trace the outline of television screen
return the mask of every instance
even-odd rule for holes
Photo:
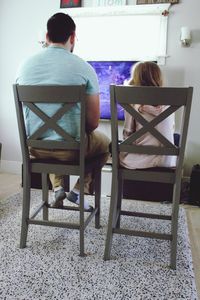
[[[110,107],[110,84],[117,84],[119,85],[124,83],[124,81],[129,79],[131,74],[130,75],[131,67],[137,62],[135,61],[88,61],[93,67],[95,70],[97,74],[99,82],[100,94],[100,109],[101,113],[100,118],[103,119],[109,119],[111,118]],[[124,113],[123,109],[119,104],[118,106],[118,119],[123,121],[124,117]]]

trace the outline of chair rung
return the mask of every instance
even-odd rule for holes
[[[31,216],[30,219],[34,219],[44,206],[45,204],[44,200],[40,205],[34,212]]]
[[[84,223],[84,227],[85,229],[95,215],[98,210],[98,208],[97,208],[95,209],[91,212],[90,213],[90,214],[86,219]]]
[[[80,211],[79,207],[78,206],[74,207],[76,206],[70,206],[56,207],[51,207],[51,204],[50,206],[49,203],[47,207],[51,209],[67,210],[72,211]]]
[[[167,215],[153,214],[148,213],[134,212],[126,211],[122,210],[120,213],[120,215],[134,216],[139,217],[149,218],[153,219],[157,219],[170,220],[172,219],[171,215]]]
[[[119,228],[115,229],[113,229],[113,233],[120,234],[135,236],[143,237],[147,238],[151,238],[167,240],[172,240],[172,236],[171,234],[157,233],[153,232],[137,231],[125,229]]]
[[[44,205],[46,203],[43,203],[32,216],[31,218],[27,220],[28,224],[42,225],[47,226],[51,226],[67,228],[76,229],[80,229],[80,225],[78,224],[63,222],[59,222],[43,220],[36,220],[34,219],[36,216],[40,211]],[[84,229],[85,229],[95,215],[98,209],[97,207],[96,209],[91,212],[90,212],[89,216],[85,219],[84,224]],[[53,209],[58,209],[71,210],[80,211],[79,207],[64,206],[63,208],[55,208]],[[47,206],[50,208],[51,208],[49,205]]]
[[[53,209],[65,210],[74,211],[80,211],[80,209],[77,205],[77,207],[71,206],[55,207],[52,207],[49,205],[48,204],[48,208]],[[98,209],[97,207],[95,210],[93,210],[85,221],[85,228],[88,225],[91,220],[95,215]],[[83,211],[86,212],[88,211]]]
[[[28,224],[42,225],[45,226],[59,227],[63,228],[76,229],[80,229],[80,225],[78,224],[69,223],[65,222],[57,222],[53,221],[39,220],[35,220],[29,219],[27,220]]]

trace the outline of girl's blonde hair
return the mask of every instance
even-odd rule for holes
[[[129,85],[142,86],[162,86],[163,83],[161,71],[159,67],[156,63],[148,61],[146,62],[140,62],[134,65],[132,71],[132,77],[129,81]]]

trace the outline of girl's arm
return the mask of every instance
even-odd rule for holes
[[[156,116],[160,114],[165,108],[163,105],[152,106],[150,105],[140,105],[140,108],[139,106],[138,110],[141,114],[144,113],[148,113],[154,116]]]
[[[129,137],[132,133],[136,131],[135,122],[135,120],[129,113],[125,112],[125,119],[123,133],[123,139],[125,139]]]

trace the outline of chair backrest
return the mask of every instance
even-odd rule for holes
[[[119,152],[135,153],[151,155],[170,155],[177,156],[177,173],[181,173],[184,156],[189,119],[191,106],[193,89],[192,87],[186,88],[160,87],[145,87],[123,86],[111,85],[110,89],[111,99],[111,117],[112,139],[112,148],[113,164],[117,169],[119,166]],[[168,139],[154,127],[167,118],[181,107],[183,107],[182,112],[180,135],[180,142],[178,146],[174,145]],[[119,104],[142,125],[142,128],[131,134],[126,140],[119,142],[117,111],[117,104]],[[144,105],[164,105],[168,107],[164,111],[149,122],[144,118],[138,112],[134,107],[135,104]],[[148,132],[158,140],[163,146],[138,145],[135,141],[143,135]]]
[[[80,159],[84,160],[85,154],[84,155],[85,147],[85,85],[61,86],[26,86],[14,84],[13,86],[15,102],[20,138],[22,152],[23,162],[29,161],[29,152],[28,148],[31,147],[41,149],[55,149],[78,150],[80,154]],[[76,103],[80,103],[80,141],[78,141],[59,126],[58,122]],[[26,126],[23,112],[23,108],[25,106],[43,121],[39,129],[29,136],[26,133]],[[53,104],[61,104],[53,116],[50,117],[36,105],[40,103]],[[41,139],[41,137],[48,129],[55,131],[60,136],[62,140]]]

